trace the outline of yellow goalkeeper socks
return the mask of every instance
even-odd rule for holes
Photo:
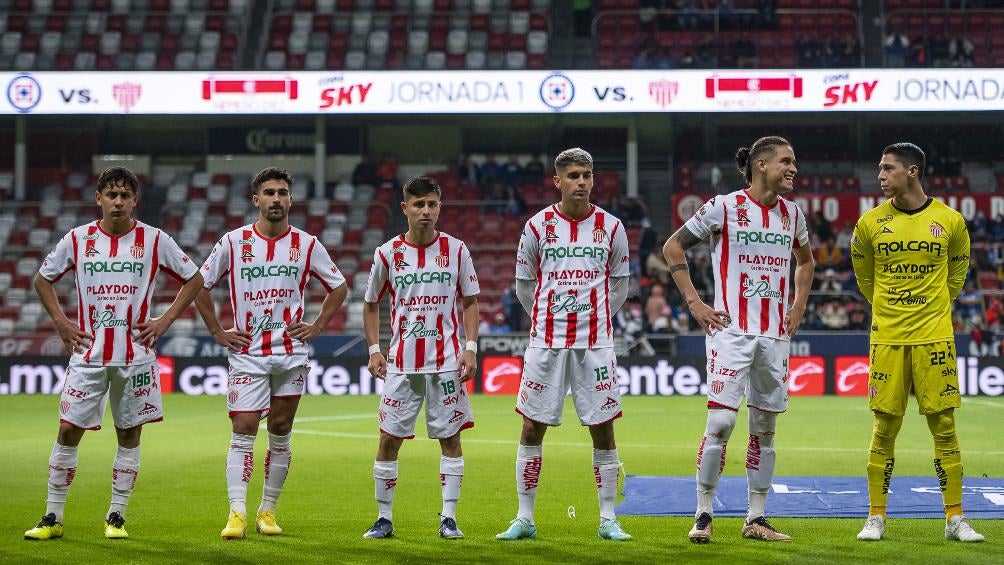
[[[929,428],[932,434],[934,442],[934,467],[942,494],[945,508],[946,519],[950,519],[953,515],[962,514],[962,483],[963,471],[954,418],[954,410],[950,409],[926,416]]]
[[[890,482],[892,477],[895,460],[894,454],[895,440],[902,424],[902,416],[898,416],[876,411],[874,412],[873,433],[869,453],[867,467],[867,476],[869,491],[870,513],[885,516],[885,510],[887,503]]]

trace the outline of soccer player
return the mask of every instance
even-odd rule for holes
[[[417,176],[403,186],[401,208],[408,222],[408,232],[393,238],[376,249],[366,291],[364,309],[364,328],[369,347],[369,371],[385,382],[378,414],[380,437],[374,467],[375,496],[378,506],[378,519],[363,537],[379,539],[393,536],[392,503],[398,476],[398,454],[404,440],[412,438],[417,417],[424,401],[428,437],[438,439],[441,447],[440,474],[442,505],[439,533],[445,539],[459,539],[465,537],[456,522],[456,511],[464,469],[460,432],[474,426],[474,417],[464,384],[475,375],[479,311],[477,299],[480,289],[470,252],[463,241],[437,230],[442,194],[440,186],[433,179]],[[381,352],[379,333],[380,319],[379,302],[387,292],[390,297],[392,334],[387,357]],[[456,305],[458,296],[462,303],[462,321],[466,343],[461,350],[458,334]]]
[[[232,436],[227,456],[226,473],[230,510],[226,526],[220,536],[227,540],[245,538],[247,485],[253,472],[253,447],[260,419],[267,418],[269,446],[264,465],[265,478],[261,503],[256,514],[256,531],[265,535],[279,535],[283,532],[276,522],[275,508],[290,466],[292,425],[308,371],[308,341],[320,334],[348,295],[344,277],[317,238],[288,224],[294,180],[287,171],[271,167],[261,170],[252,181],[251,201],[260,211],[259,221],[224,234],[201,268],[205,281],[195,303],[214,340],[227,349],[230,366],[227,402],[232,425]],[[228,274],[234,327],[226,330],[221,325],[209,290]],[[303,323],[304,290],[310,277],[316,278],[328,292],[313,323]]]
[[[118,539],[129,537],[124,527],[127,502],[134,489],[140,466],[140,441],[143,424],[162,420],[162,399],[154,344],[194,299],[203,280],[197,268],[168,234],[131,218],[138,199],[139,180],[129,169],[111,166],[97,178],[95,199],[102,212],[102,218],[69,231],[46,258],[33,282],[37,293],[71,356],[59,405],[60,423],[57,438],[49,459],[47,507],[36,527],[25,532],[25,539],[42,540],[63,537],[63,509],[77,468],[78,446],[86,430],[100,430],[107,398],[111,407],[119,446],[112,467],[112,497],[105,524],[105,538]],[[167,311],[158,318],[152,317],[151,304],[158,270],[187,281]],[[77,321],[72,321],[62,312],[53,284],[69,271],[74,273],[79,300]]]
[[[593,183],[593,158],[580,147],[562,151],[555,159],[554,185],[560,194],[560,201],[535,214],[524,226],[516,258],[517,297],[531,318],[530,341],[524,356],[524,366],[516,409],[523,421],[516,460],[517,514],[507,530],[495,536],[501,541],[536,537],[534,507],[542,466],[542,444],[547,427],[560,425],[565,396],[570,390],[581,425],[588,426],[593,444],[593,471],[598,491],[600,518],[599,538],[621,541],[633,539],[622,528],[614,512],[619,464],[612,421],[621,416],[620,392],[617,378],[611,318],[626,300],[629,271],[627,238],[623,224],[614,216],[589,202]]]
[[[883,149],[878,178],[882,192],[888,199],[863,215],[856,224],[851,244],[852,265],[862,294],[873,305],[870,339],[869,408],[873,411],[873,431],[867,465],[870,511],[858,540],[875,541],[884,538],[888,492],[895,461],[894,446],[912,389],[934,439],[934,469],[940,484],[946,516],[945,539],[969,542],[982,542],[985,537],[974,530],[962,511],[962,464],[953,411],[960,406],[951,303],[961,293],[969,266],[970,238],[963,218],[958,212],[925,194],[922,183],[926,158],[923,150],[911,143],[896,143]]]
[[[725,463],[726,446],[735,425],[742,396],[747,396],[749,437],[746,456],[748,488],[748,513],[742,534],[745,538],[787,542],[792,538],[776,530],[763,515],[775,468],[774,439],[777,415],[787,410],[787,379],[790,339],[797,330],[806,308],[814,267],[804,213],[791,201],[781,197],[792,192],[796,166],[792,145],[784,138],[773,136],[760,138],[749,148],[739,148],[735,162],[749,187],[709,200],[665,243],[663,251],[673,276],[695,320],[706,331],[708,415],[706,429],[697,454],[697,508],[689,539],[696,544],[711,542],[714,495]],[[705,239],[710,239],[716,291],[713,308],[700,298],[691,280],[685,251]],[[795,258],[794,281],[790,280],[792,253]],[[792,286],[794,291],[794,305],[787,309]]]

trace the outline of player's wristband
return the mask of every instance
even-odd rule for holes
[[[380,353],[380,346],[379,344],[375,344],[370,346],[369,345],[368,351],[369,355],[372,355],[376,353]]]
[[[478,350],[478,343],[475,341],[467,341],[465,346],[465,350],[468,351],[472,352],[476,354]]]

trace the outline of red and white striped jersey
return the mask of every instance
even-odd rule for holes
[[[533,216],[525,225],[517,252],[516,279],[536,281],[529,345],[533,347],[573,349],[613,347],[613,338],[610,305],[610,278],[629,277],[629,251],[626,233],[620,220],[595,205],[583,219],[575,220],[562,215],[554,204]]]
[[[745,189],[722,196],[716,196],[703,205],[684,226],[700,239],[711,238],[712,262],[716,289],[714,309],[727,311],[733,322],[723,331],[788,339],[784,331],[784,316],[793,285],[790,276],[793,249],[809,244],[809,238],[804,214],[792,201],[781,198],[771,209],[760,205]]]
[[[458,333],[457,298],[480,294],[480,287],[469,250],[461,240],[439,231],[431,242],[420,247],[406,241],[403,235],[397,236],[376,249],[365,296],[365,302],[376,303],[389,291],[392,335],[388,355],[389,371],[401,373],[437,373],[457,370],[459,357],[462,351]]]
[[[156,362],[155,351],[135,341],[134,325],[146,322],[152,317],[151,304],[157,271],[163,271],[181,280],[190,280],[198,271],[196,266],[169,235],[157,228],[135,221],[132,230],[117,236],[102,231],[99,220],[73,229],[64,236],[44,260],[39,271],[40,275],[53,283],[70,270],[74,271],[78,296],[78,328],[93,336],[92,346],[85,351],[72,353],[71,362],[94,366],[122,366],[147,364]]]
[[[292,226],[283,234],[273,239],[261,235],[253,224],[226,233],[219,241],[201,268],[206,289],[210,289],[229,273],[230,297],[234,314],[234,327],[252,333],[252,343],[241,350],[240,354],[256,356],[306,354],[308,350],[306,344],[289,336],[287,327],[302,321],[305,289],[310,276],[317,278],[329,293],[345,283],[345,279],[317,238]]]

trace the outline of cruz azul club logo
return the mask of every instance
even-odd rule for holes
[[[542,102],[552,110],[559,111],[567,107],[573,101],[575,94],[575,90],[574,83],[566,75],[559,73],[555,73],[546,77],[542,82],[540,88],[540,97]]]
[[[17,111],[21,113],[27,113],[34,109],[40,101],[42,96],[42,90],[39,82],[30,75],[26,74],[16,76],[7,86],[7,99],[11,106]]]

